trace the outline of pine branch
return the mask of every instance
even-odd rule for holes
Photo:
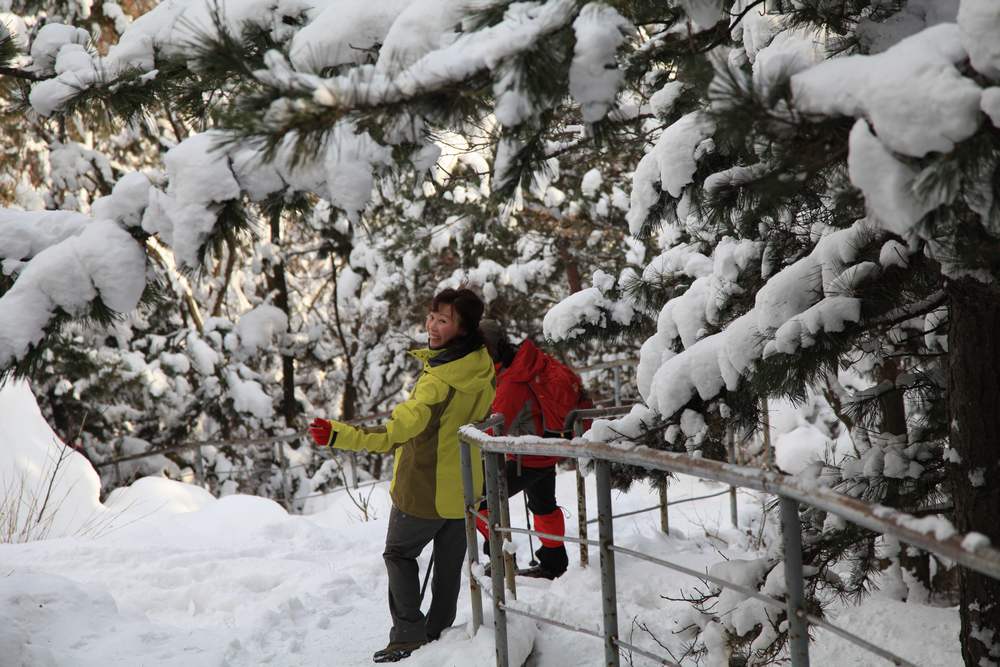
[[[929,296],[915,303],[909,303],[894,309],[878,317],[870,319],[867,323],[873,326],[893,326],[938,309],[946,300],[946,293],[942,290],[938,290]]]
[[[0,67],[0,76],[4,76],[31,81],[41,81],[48,78],[31,71],[13,67],[3,66],[5,67]],[[0,55],[0,59],[2,59],[2,55]]]
[[[30,79],[34,76],[37,77],[35,73],[12,66],[20,54],[13,36],[6,25],[0,24],[0,75],[12,76],[34,80],[38,80],[38,78]]]

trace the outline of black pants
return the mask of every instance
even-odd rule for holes
[[[555,466],[540,468],[521,467],[519,472],[517,460],[507,460],[505,468],[505,473],[509,498],[523,491],[526,497],[529,510],[537,517],[544,516],[556,511],[560,511],[555,496],[556,477]],[[541,546],[535,553],[542,567],[555,574],[562,574],[568,567],[568,558],[564,544],[556,547]],[[489,542],[484,543],[484,553],[489,554]],[[481,504],[480,509],[486,509],[486,502]]]
[[[461,573],[466,551],[465,527],[463,519],[425,519],[406,514],[393,507],[390,516],[385,549],[383,556],[388,574],[389,592],[389,606],[393,624],[390,634],[389,642],[404,642],[421,641],[436,637],[453,623],[456,615],[457,601],[461,586]],[[432,540],[434,561],[431,588],[432,601],[426,617],[420,610],[420,575],[417,557]]]

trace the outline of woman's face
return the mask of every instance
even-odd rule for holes
[[[438,310],[429,312],[426,321],[430,349],[436,349],[446,346],[450,341],[463,332],[458,317],[451,304],[440,304]]]

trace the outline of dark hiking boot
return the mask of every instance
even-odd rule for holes
[[[547,573],[543,578],[553,579],[562,575],[568,569],[568,556],[565,547],[561,545],[557,547],[549,547],[543,546],[536,550],[535,554],[539,563],[539,567]]]
[[[535,578],[553,580],[560,576],[565,572],[554,572],[541,565],[536,566],[517,571],[517,575],[520,576],[530,578]]]
[[[409,642],[390,642],[385,648],[374,653],[373,658],[373,662],[378,663],[384,663],[397,662],[408,657],[416,650],[428,642],[425,640]]]

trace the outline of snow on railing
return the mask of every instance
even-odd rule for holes
[[[808,624],[823,628],[899,666],[913,664],[805,610],[799,504],[808,504],[880,534],[885,534],[993,578],[1000,579],[1000,551],[991,547],[975,534],[964,535],[941,529],[937,524],[879,505],[872,505],[835,492],[816,483],[770,471],[724,463],[627,443],[588,442],[579,437],[570,440],[529,436],[491,437],[472,425],[461,427],[463,474],[466,491],[470,571],[478,567],[478,551],[474,545],[475,518],[478,503],[473,504],[470,445],[478,446],[485,461],[488,504],[502,510],[490,513],[489,530],[494,545],[514,532],[540,536],[538,531],[511,528],[503,510],[508,501],[502,469],[505,455],[536,455],[593,460],[597,478],[599,541],[589,540],[583,530],[579,536],[564,536],[559,539],[600,548],[606,665],[619,666],[619,649],[629,650],[669,665],[676,664],[618,638],[614,555],[619,554],[637,558],[708,580],[785,610],[788,616],[790,657],[794,667],[809,665]],[[611,462],[662,471],[687,474],[779,496],[785,559],[786,599],[782,601],[746,587],[614,544],[610,473]],[[512,573],[512,564],[495,548],[491,554],[491,593],[494,609],[497,666],[508,667],[506,613],[511,613],[565,628],[567,624],[506,603],[507,590],[516,600],[516,591],[509,583],[505,592],[504,577]],[[474,591],[472,598],[474,632],[482,622],[481,598],[475,577],[470,577]],[[594,634],[580,628],[567,629]]]

